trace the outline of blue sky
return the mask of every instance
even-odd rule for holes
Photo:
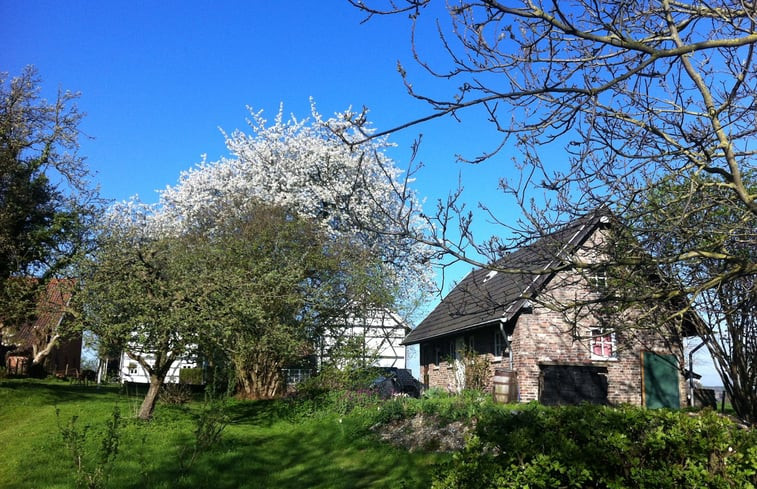
[[[286,113],[308,117],[310,96],[325,117],[351,106],[357,109],[367,105],[373,125],[383,130],[428,113],[427,106],[409,97],[395,68],[399,60],[419,85],[429,81],[413,63],[409,40],[410,20],[405,16],[383,17],[361,24],[364,16],[342,0],[312,0],[225,2],[219,5],[191,0],[151,2],[16,1],[0,0],[0,46],[0,70],[16,75],[28,64],[36,65],[43,80],[43,94],[52,99],[59,88],[82,92],[78,105],[87,115],[82,125],[81,153],[86,156],[104,197],[121,201],[137,193],[146,202],[156,201],[155,191],[176,182],[180,172],[199,162],[203,153],[212,161],[227,153],[219,127],[225,130],[244,129],[248,105],[273,118],[282,102]],[[401,168],[407,164],[412,140],[422,131],[424,140],[419,158],[426,166],[418,176],[416,188],[429,207],[455,189],[461,174],[466,198],[473,210],[477,201],[486,202],[505,222],[513,223],[521,213],[496,190],[499,177],[518,177],[510,162],[514,154],[507,146],[496,158],[473,167],[456,163],[455,154],[473,156],[497,146],[498,138],[480,114],[463,113],[461,122],[448,119],[405,130],[390,139],[399,146],[391,153]],[[472,267],[461,264],[447,277],[445,290]],[[559,152],[541,156],[557,165],[566,164]],[[486,225],[481,215],[481,236],[502,231]],[[434,33],[426,30],[424,40],[434,43]],[[433,61],[434,50],[422,52]]]
[[[204,2],[81,2],[35,1],[15,2],[0,0],[0,18],[4,19],[0,40],[6,48],[0,52],[0,71],[17,74],[28,64],[36,65],[43,80],[43,94],[52,99],[59,88],[82,92],[78,105],[87,115],[82,124],[81,153],[86,156],[104,197],[121,201],[137,193],[144,202],[156,201],[156,190],[176,182],[180,172],[199,162],[203,153],[212,161],[227,153],[219,127],[228,132],[246,127],[247,105],[273,118],[282,102],[286,113],[307,118],[311,96],[325,117],[343,109],[369,107],[371,120],[378,129],[386,129],[428,113],[427,106],[409,97],[395,68],[400,60],[417,82],[425,79],[413,62],[409,41],[410,21],[406,16],[384,17],[363,24],[364,15],[344,1],[266,1],[226,3],[217,6]],[[403,131],[390,138],[399,146],[391,152],[399,167],[406,167],[413,139],[424,133],[419,160],[426,166],[417,178],[416,189],[429,208],[456,188],[460,174],[472,207],[481,199],[513,220],[518,213],[507,208],[496,187],[499,178],[513,172],[507,150],[496,159],[473,167],[456,162],[455,154],[474,156],[498,144],[491,127],[475,114],[464,114],[462,122],[446,119]],[[455,268],[450,277],[457,280],[472,267],[466,264]],[[482,223],[482,232],[497,233]]]

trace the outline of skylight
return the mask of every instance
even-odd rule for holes
[[[498,272],[495,270],[491,270],[493,271],[489,271],[487,275],[485,277],[483,281],[483,283],[485,283],[495,276]]]

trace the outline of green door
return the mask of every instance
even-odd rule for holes
[[[680,409],[678,360],[676,356],[671,354],[659,354],[651,352],[643,352],[644,384],[645,404],[647,408],[665,408]]]

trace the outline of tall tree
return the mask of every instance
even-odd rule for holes
[[[283,208],[253,201],[241,203],[245,210],[228,208],[227,218],[217,218],[212,233],[195,229],[178,234],[166,234],[158,223],[162,220],[148,207],[130,207],[130,212],[112,213],[100,236],[100,245],[83,267],[82,288],[76,298],[85,314],[81,321],[93,330],[103,343],[123,350],[149,374],[150,386],[138,414],[141,419],[151,418],[159,391],[173,362],[180,358],[208,351],[222,352],[233,367],[243,395],[249,398],[267,398],[280,394],[282,386],[281,369],[313,354],[316,339],[333,319],[342,318],[351,299],[365,295],[368,290],[378,299],[382,294],[382,277],[370,277],[370,261],[361,248],[332,241],[317,222],[300,218]]]
[[[681,278],[687,284],[704,284],[691,292],[692,303],[704,320],[696,324],[696,334],[705,342],[737,414],[752,422],[757,422],[757,282],[754,275],[741,275],[735,261],[740,259],[744,267],[757,261],[754,221],[728,190],[709,177],[698,176],[688,181],[675,180],[658,183],[657,188],[641,203],[648,212],[638,212],[641,217],[635,226],[643,230],[647,219],[652,221],[635,245],[643,251],[653,250],[654,256],[690,254],[691,258],[664,263],[659,266],[665,276],[676,278],[675,282],[664,284],[655,293],[675,290]],[[757,171],[746,171],[744,180],[750,192],[757,193]],[[675,225],[660,229],[655,222],[667,216]],[[714,284],[708,282],[723,274],[733,274],[733,278]],[[723,261],[723,254],[732,257],[730,261]]]
[[[661,281],[657,295],[684,310],[695,308],[724,290],[755,282],[757,262],[727,240],[715,249],[711,240],[669,240],[666,246],[656,246],[650,237],[676,233],[682,225],[692,234],[697,224],[688,205],[675,205],[653,209],[644,202],[675,181],[680,191],[671,197],[679,203],[697,201],[701,181],[708,181],[707,205],[716,211],[695,214],[710,224],[724,208],[735,219],[718,221],[718,226],[733,226],[714,240],[735,232],[747,248],[757,247],[757,197],[746,176],[754,167],[755,107],[757,103],[757,3],[725,0],[703,1],[521,1],[504,3],[492,0],[441,2],[434,0],[349,1],[370,17],[401,13],[411,15],[414,61],[442,87],[418,84],[409,68],[400,65],[399,71],[411,96],[430,104],[431,114],[400,126],[405,127],[443,116],[484,115],[502,135],[501,141],[470,160],[477,162],[496,157],[503,148],[517,149],[516,166],[522,173],[515,181],[502,180],[500,185],[524,213],[513,239],[475,241],[468,216],[457,213],[462,207],[456,193],[427,219],[433,234],[416,237],[459,258],[475,260],[467,251],[473,249],[484,255],[482,265],[521,244],[524,239],[545,234],[588,211],[605,206],[613,210],[626,235],[647,246],[631,254],[627,246],[611,257],[624,271],[646,267],[661,277],[663,272],[673,273],[674,282]],[[547,146],[563,148],[568,164],[545,163],[539,156]],[[450,233],[451,218],[463,223],[461,232]],[[440,55],[435,51],[427,32],[436,32]],[[650,298],[645,290],[636,297],[637,305]],[[733,378],[723,369],[724,383],[743,381]],[[352,120],[359,130],[362,121],[359,113]],[[365,134],[366,140],[392,132]],[[433,31],[426,30],[428,20],[434,23]],[[679,273],[695,268],[699,273]],[[748,418],[750,410],[738,412]]]
[[[74,103],[79,94],[59,90],[56,100],[51,103],[40,97],[40,79],[34,67],[27,67],[20,75],[8,81],[7,74],[0,74],[0,303],[4,304],[0,316],[0,335],[9,336],[22,325],[29,322],[38,303],[43,300],[49,278],[67,274],[72,257],[89,243],[89,225],[96,211],[96,194],[87,181],[89,173],[83,158],[78,153],[79,124],[82,116]],[[44,356],[35,356],[35,363],[42,361]],[[58,335],[47,332],[56,340]],[[48,344],[41,351],[49,351]]]
[[[215,162],[203,162],[182,174],[178,184],[162,191],[160,197],[167,227],[213,229],[220,216],[241,208],[234,203],[241,195],[286,208],[302,217],[316,219],[331,238],[356,244],[380,256],[385,276],[397,290],[398,305],[410,310],[432,283],[429,262],[431,252],[428,247],[409,238],[405,228],[415,229],[421,225],[416,213],[420,206],[410,186],[411,175],[402,173],[385,153],[390,144],[383,137],[347,147],[330,128],[342,124],[341,137],[357,140],[362,135],[354,132],[343,122],[350,115],[340,114],[325,120],[312,105],[310,119],[283,119],[283,107],[271,123],[258,112],[251,111],[250,132],[236,131],[225,137],[230,156]]]
[[[392,292],[385,289],[387,282],[380,274],[375,274],[375,258],[362,247],[333,240],[316,221],[299,217],[282,207],[250,202],[243,216],[229,218],[216,226],[217,231],[203,238],[205,254],[197,259],[200,277],[208,301],[203,316],[212,334],[212,346],[224,353],[234,368],[242,396],[249,398],[270,398],[281,394],[284,384],[281,369],[303,363],[315,356],[318,341],[332,324],[342,324],[354,311],[352,303],[370,296],[373,307],[381,307]]]

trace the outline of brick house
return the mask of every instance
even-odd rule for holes
[[[680,407],[680,399],[686,399],[686,384],[679,367],[683,365],[683,346],[679,335],[652,330],[611,330],[601,326],[608,323],[590,312],[553,307],[560,304],[589,302],[608,281],[601,273],[570,268],[569,261],[578,259],[585,263],[601,262],[601,246],[610,231],[610,216],[605,212],[596,212],[580,218],[554,233],[541,238],[497,261],[492,268],[475,270],[465,277],[404,340],[405,345],[419,344],[420,348],[420,369],[423,383],[427,386],[458,390],[464,386],[463,350],[487,357],[489,365],[488,389],[502,379],[509,384],[510,399],[524,402],[537,400],[546,404],[564,404],[584,401],[607,404],[627,403],[652,407]]]
[[[66,311],[73,293],[74,281],[70,279],[51,279],[38,299],[34,315],[15,332],[0,339],[0,350],[8,373],[15,375],[42,375],[46,374],[64,376],[79,372],[81,365],[82,337],[78,335],[63,337],[60,332],[61,324],[70,318]],[[39,366],[32,366],[35,358],[39,361]]]

